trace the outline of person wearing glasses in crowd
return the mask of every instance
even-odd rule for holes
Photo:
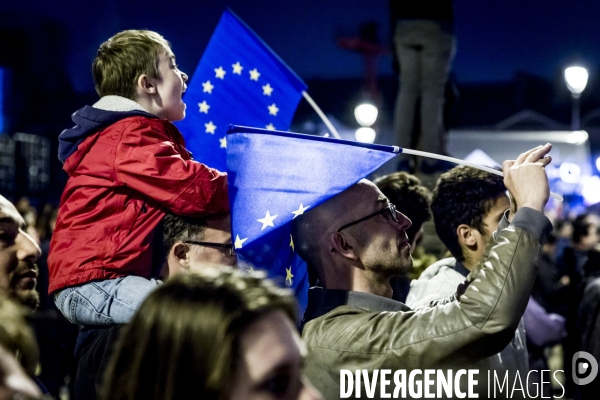
[[[168,213],[164,221],[163,247],[168,251],[163,269],[163,277],[173,276],[182,273],[204,268],[209,264],[217,264],[231,266],[236,266],[237,259],[232,241],[230,215],[228,214],[214,215],[207,218],[191,218],[183,217]]]
[[[535,278],[534,262],[552,227],[543,210],[549,196],[548,180],[544,168],[550,161],[550,144],[524,152],[517,159],[504,162],[504,180],[513,200],[510,212],[506,214],[505,228],[493,235],[481,261],[453,296],[413,311],[402,303],[392,300],[391,278],[409,269],[412,263],[406,231],[411,225],[411,221],[399,212],[373,183],[364,180],[294,220],[293,236],[297,251],[310,267],[316,270],[323,288],[310,288],[307,310],[304,315],[302,335],[309,351],[305,369],[306,376],[326,398],[338,398],[340,394],[341,370],[376,369],[404,370],[463,367],[498,352],[506,346],[513,336],[526,307]]]
[[[162,270],[162,277],[166,280],[178,275],[192,272],[196,272],[219,265],[236,266],[237,260],[231,238],[230,218],[229,214],[219,214],[203,218],[192,218],[184,217],[173,214],[167,214],[163,222],[163,249],[167,252]],[[107,327],[94,326],[82,329],[78,338],[78,345],[75,352],[77,366],[74,384],[75,397],[88,400],[98,399],[102,382],[103,374],[106,369],[113,347],[119,336],[122,325],[114,325]]]

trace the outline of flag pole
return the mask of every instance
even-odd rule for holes
[[[445,156],[432,153],[409,149],[403,148],[399,151],[405,154],[409,154],[446,161],[456,164],[469,166],[475,168],[501,176],[503,176],[503,172],[498,170],[453,157]],[[327,117],[306,91],[302,91],[302,95],[313,108],[325,124],[335,138],[340,139],[340,135]],[[563,202],[563,197],[550,191],[551,198],[552,197],[559,201]],[[397,152],[395,148],[395,152]]]
[[[335,138],[339,139],[341,138],[339,134],[331,122],[319,107],[309,95],[306,91],[302,91],[302,95],[306,100],[312,107],[326,125],[330,132]]]
[[[467,161],[452,157],[426,152],[415,150],[410,149],[402,148],[401,153],[414,155],[424,157],[432,158],[444,161],[446,161],[461,165],[464,165],[482,170],[491,173],[501,176],[503,176],[503,172],[495,169]],[[550,195],[557,200],[563,202],[563,197],[550,191]]]

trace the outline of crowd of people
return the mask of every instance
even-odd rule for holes
[[[584,350],[599,358],[598,219],[587,213],[561,225],[573,227],[567,235],[544,214],[550,191],[544,167],[550,163],[551,144],[538,146],[503,163],[504,178],[469,167],[458,166],[441,175],[431,192],[414,176],[402,171],[371,181],[363,179],[321,204],[311,207],[292,221],[292,238],[297,252],[307,264],[311,283],[306,311],[299,310],[292,292],[259,273],[261,264],[240,270],[231,228],[226,174],[192,159],[177,128],[171,122],[184,118],[187,75],[178,69],[169,42],[152,31],[122,31],[101,45],[92,67],[99,101],[72,114],[76,126],[61,133],[59,155],[69,176],[58,210],[46,206],[36,224],[36,211],[25,199],[14,204],[0,197],[0,399],[57,397],[58,384],[43,372],[58,369],[71,377],[70,386],[74,399],[335,399],[344,392],[340,371],[357,371],[356,398],[372,390],[358,380],[359,371],[390,370],[395,371],[479,369],[479,382],[473,389],[465,378],[457,381],[463,392],[472,389],[484,399],[489,387],[487,370],[526,387],[501,394],[507,398],[557,394],[541,372],[548,369],[548,348],[561,343],[564,350],[564,395],[583,400],[598,392],[598,385],[578,386],[570,378],[571,356]],[[31,325],[37,330],[38,342],[46,334],[39,319],[40,298],[76,332],[63,360],[40,357]],[[449,252],[438,261],[422,250],[423,226],[432,216],[437,235]],[[375,398],[384,397],[385,387],[376,382]],[[418,274],[413,269],[413,256],[422,263]],[[454,394],[438,386],[437,392],[452,398]]]

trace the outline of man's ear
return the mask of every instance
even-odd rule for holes
[[[357,260],[358,256],[355,252],[355,248],[347,239],[343,233],[339,232],[333,232],[330,236],[330,244],[333,252],[339,252],[342,256],[353,260]]]
[[[149,77],[149,76],[145,74],[141,74],[138,79],[137,82],[137,90],[147,94],[156,94],[156,86],[154,80]]]
[[[471,247],[477,244],[477,241],[474,233],[475,229],[465,224],[461,224],[457,227],[456,231],[458,238],[459,243],[466,246]]]
[[[191,250],[190,246],[186,244],[181,242],[177,242],[171,249],[171,253],[173,257],[176,262],[186,269],[189,269],[189,264],[190,260],[189,251]]]

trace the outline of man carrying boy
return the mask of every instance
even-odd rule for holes
[[[59,135],[59,156],[69,177],[62,198],[48,259],[50,274],[49,293],[54,293],[56,305],[71,322],[81,324],[99,324],[126,323],[144,298],[157,284],[158,271],[153,271],[151,243],[155,227],[168,211],[183,216],[200,217],[229,211],[226,175],[193,160],[186,149],[182,135],[171,122],[184,119],[186,107],[182,99],[188,76],[178,69],[169,43],[156,32],[130,30],[119,33],[101,45],[92,66],[96,90],[101,98],[94,106],[81,108],[71,117],[77,125]]]

